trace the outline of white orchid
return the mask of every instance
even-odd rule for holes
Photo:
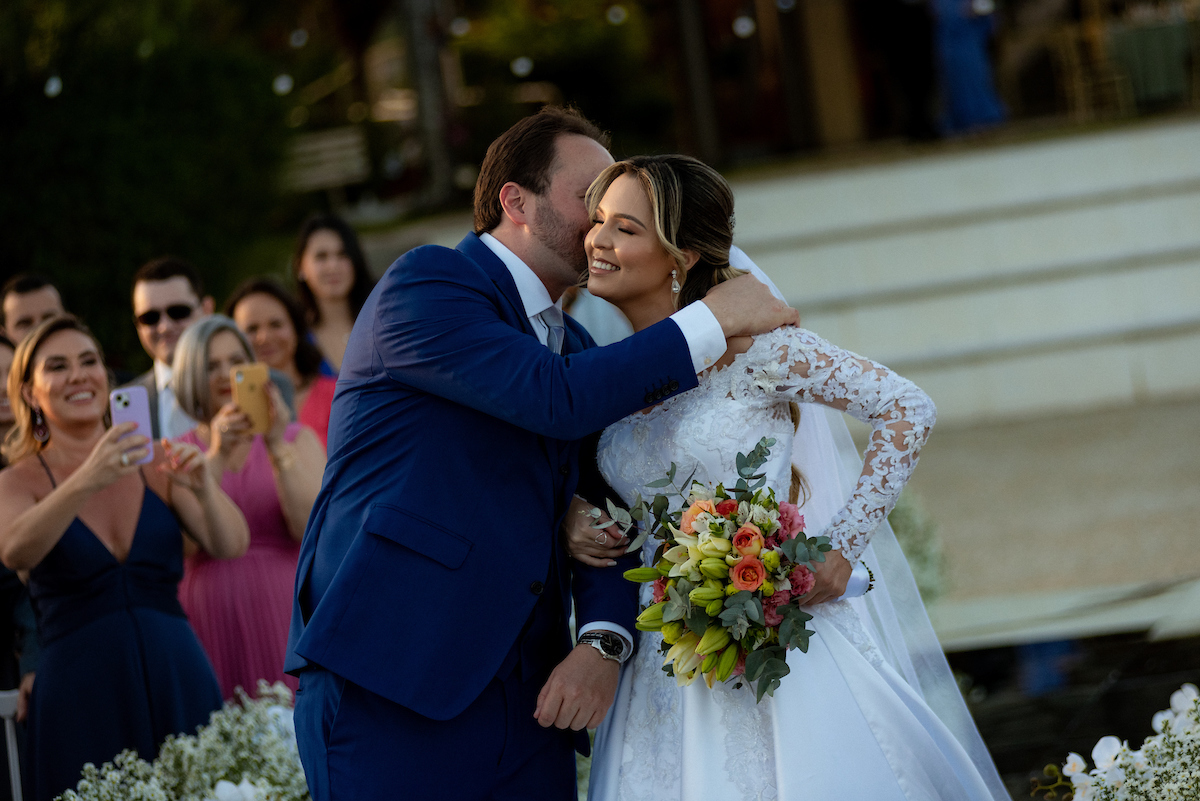
[[[1086,760],[1078,753],[1070,752],[1062,770],[1065,776],[1071,777],[1086,772],[1087,768]]]
[[[1098,770],[1105,771],[1112,767],[1120,753],[1123,746],[1120,740],[1114,736],[1106,736],[1097,742],[1092,751],[1092,760]]]
[[[1187,684],[1171,695],[1171,708],[1153,715],[1152,725],[1156,734],[1146,738],[1140,749],[1134,750],[1115,736],[1102,737],[1092,750],[1093,769],[1089,772],[1086,761],[1078,753],[1069,753],[1061,772],[1071,780],[1074,801],[1194,801],[1200,797],[1200,700],[1200,693],[1194,685]]]
[[[1185,683],[1180,689],[1172,693],[1170,701],[1172,711],[1179,715],[1184,714],[1191,710],[1197,699],[1200,698],[1200,692],[1196,686],[1190,683]]]

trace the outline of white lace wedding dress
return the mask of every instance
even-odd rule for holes
[[[987,783],[967,752],[914,688],[884,658],[860,600],[823,603],[807,610],[814,615],[809,652],[788,654],[791,671],[773,697],[756,704],[752,690],[717,684],[711,691],[701,681],[683,689],[661,671],[660,634],[642,633],[637,653],[623,669],[616,700],[597,735],[589,798],[593,801],[685,801],[746,799],[892,801],[993,799],[998,777]],[[788,402],[833,406],[873,425],[864,474],[847,504],[845,494],[824,509],[803,505],[808,535],[824,534],[853,562],[857,561],[910,475],[934,419],[933,403],[916,386],[881,366],[833,346],[804,329],[785,328],[760,337],[728,366],[702,376],[698,387],[607,428],[600,441],[598,461],[605,478],[629,503],[638,491],[647,498],[662,490],[647,489],[675,461],[681,479],[695,470],[695,481],[713,484],[736,478],[735,454],[749,452],[764,435],[777,440],[765,469],[779,499],[787,499],[794,437]],[[805,476],[813,485],[835,483],[833,477]],[[658,542],[648,540],[642,558],[648,563]],[[804,406],[803,415],[822,410]]]

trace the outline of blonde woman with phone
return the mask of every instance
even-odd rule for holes
[[[258,680],[285,681],[295,690],[297,680],[282,673],[299,543],[320,484],[325,463],[324,450],[311,430],[292,421],[278,389],[270,382],[266,366],[255,361],[253,348],[231,318],[215,314],[194,324],[180,337],[173,363],[173,388],[182,409],[199,422],[197,428],[178,440],[206,449],[208,458],[221,469],[221,485],[245,515],[250,531],[250,545],[244,557],[230,562],[216,562],[202,553],[189,554],[179,596],[216,671],[223,696],[230,699],[239,685],[252,694]]]

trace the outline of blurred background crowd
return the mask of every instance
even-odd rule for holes
[[[571,103],[613,133],[613,155],[686,151],[722,169],[738,196],[737,243],[767,271],[818,334],[890,365],[928,390],[939,406],[939,427],[894,522],[981,730],[1015,795],[1027,792],[1029,773],[1112,732],[1137,743],[1173,687],[1200,678],[1200,556],[1192,545],[1200,506],[1200,82],[1200,6],[1193,0],[370,0],[263,0],[13,0],[0,7],[0,214],[7,236],[0,367],[7,373],[21,339],[42,320],[68,310],[85,321],[116,381],[145,386],[159,435],[228,458],[222,490],[249,522],[247,555],[226,561],[189,551],[178,597],[217,673],[220,694],[277,677],[295,551],[320,470],[334,380],[357,311],[377,276],[406,249],[430,242],[453,246],[470,227],[469,203],[479,161],[494,136],[544,103]],[[280,413],[269,435],[222,438],[224,387],[208,383],[215,352],[224,366],[257,359],[270,365]],[[0,582],[6,655],[0,683],[28,688],[39,656],[32,609],[15,573]],[[582,292],[572,310],[602,342],[622,337],[625,323]],[[194,373],[191,389],[180,394],[172,375]],[[11,408],[0,403],[0,425],[14,425]]]

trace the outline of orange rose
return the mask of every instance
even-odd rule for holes
[[[716,513],[721,516],[726,517],[732,516],[738,510],[738,501],[731,499],[727,499],[716,505]]]
[[[762,562],[753,556],[745,556],[738,564],[732,567],[729,573],[729,578],[732,584],[739,590],[754,591],[760,588],[766,576],[766,570]]]
[[[692,530],[693,523],[700,514],[706,512],[710,514],[715,514],[715,506],[711,500],[702,500],[695,503],[683,513],[681,521],[680,529],[684,534],[699,533]]]
[[[765,544],[765,539],[760,529],[755,524],[747,523],[738,529],[732,540],[733,549],[745,556],[757,557],[761,552]]]

